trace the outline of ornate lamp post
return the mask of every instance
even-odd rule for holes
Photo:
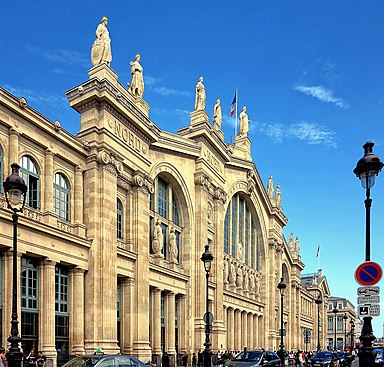
[[[337,348],[337,313],[339,312],[337,308],[335,306],[334,309],[332,311],[334,314],[334,349],[336,352]]]
[[[374,143],[369,141],[364,144],[364,155],[357,163],[356,167],[353,171],[360,180],[363,187],[366,191],[366,200],[364,201],[366,210],[366,256],[365,261],[370,261],[370,211],[372,200],[370,197],[370,190],[375,182],[375,178],[380,172],[384,165],[378,156],[373,154],[373,149]],[[372,351],[373,350],[372,343],[376,338],[373,334],[373,331],[371,322],[372,318],[371,315],[363,318],[364,321],[360,340],[362,344],[359,350],[358,357],[359,355],[359,366],[366,367],[373,366],[375,357]]]
[[[27,187],[23,179],[19,175],[20,166],[16,163],[11,164],[12,174],[8,176],[3,184],[7,206],[13,213],[12,217],[13,225],[13,274],[12,303],[11,330],[10,334],[7,340],[10,344],[7,354],[7,360],[10,367],[21,367],[22,353],[19,346],[21,339],[18,328],[17,299],[17,280],[18,276],[17,271],[17,235],[18,213],[22,212],[25,204],[26,198]]]
[[[344,348],[342,349],[346,350],[347,341],[347,337],[346,324],[348,317],[346,314],[346,312],[343,317],[344,323]]]
[[[203,261],[206,274],[206,312],[204,317],[205,325],[205,340],[204,347],[205,345],[204,356],[204,367],[211,367],[212,363],[211,362],[211,344],[209,335],[210,333],[212,318],[209,313],[208,290],[208,281],[212,262],[214,258],[212,254],[209,249],[208,243],[205,247],[205,252],[202,254],[201,259]]]
[[[351,330],[350,328],[351,338],[351,348],[354,349],[354,331],[355,325],[353,320],[351,318],[350,323]]]
[[[280,292],[280,319],[281,323],[280,334],[280,342],[278,354],[280,358],[281,362],[281,366],[285,366],[285,355],[286,353],[284,349],[284,341],[283,339],[284,335],[283,330],[284,332],[283,315],[284,295],[285,290],[287,286],[285,282],[283,277],[281,277],[281,279],[277,286]]]
[[[317,346],[317,350],[318,352],[321,348],[320,341],[320,314],[321,304],[323,303],[320,292],[318,296],[318,297],[315,301],[316,305],[317,303],[318,310],[318,314],[317,331],[317,337],[318,341]]]

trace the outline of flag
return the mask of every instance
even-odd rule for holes
[[[317,258],[319,255],[320,249],[320,245],[318,245],[316,256]]]
[[[235,91],[235,95],[232,102],[230,109],[230,117],[233,117],[235,113],[236,104],[237,102],[237,94]]]

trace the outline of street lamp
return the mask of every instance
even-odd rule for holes
[[[12,174],[8,176],[3,184],[7,206],[13,213],[12,217],[13,225],[13,278],[12,301],[11,331],[7,340],[10,344],[7,354],[7,359],[9,367],[21,367],[22,353],[19,346],[21,339],[18,328],[17,299],[17,235],[18,213],[22,212],[25,204],[26,198],[27,187],[22,177],[19,176],[19,172],[20,166],[16,163],[11,164]]]
[[[317,350],[318,352],[321,348],[320,341],[320,314],[321,304],[323,303],[320,292],[318,296],[318,297],[315,301],[316,305],[317,303],[318,311],[318,320],[317,337],[318,341],[317,346]]]
[[[354,349],[354,329],[355,327],[354,322],[351,318],[350,322],[351,330],[350,328],[351,338],[351,348]]]
[[[284,293],[287,286],[285,282],[284,281],[284,277],[281,277],[281,279],[277,286],[280,292],[280,319],[281,323],[280,334],[280,344],[278,354],[280,358],[281,362],[281,366],[285,366],[285,354],[283,337],[284,335],[283,331],[284,327],[283,322],[283,306],[284,302],[283,301],[284,297]]]
[[[370,261],[370,211],[372,200],[370,197],[370,190],[375,182],[375,178],[380,172],[384,165],[378,156],[373,154],[373,149],[374,143],[369,141],[364,144],[364,155],[357,163],[356,167],[353,171],[360,180],[364,189],[366,189],[366,200],[364,201],[366,210],[366,257],[365,261]],[[360,366],[366,367],[373,366],[375,357],[372,351],[373,351],[372,343],[376,338],[373,334],[372,323],[371,325],[372,316],[367,316],[362,319],[364,320],[360,340],[362,343],[358,353]]]
[[[336,336],[337,330],[337,316],[338,310],[335,306],[332,312],[334,313],[334,349],[336,352],[337,348],[337,334]]]
[[[344,323],[344,350],[346,350],[347,337],[346,335],[347,333],[346,328],[346,324],[348,317],[346,314],[346,312],[343,317]]]
[[[211,327],[212,318],[209,312],[208,291],[208,280],[212,263],[214,257],[209,249],[209,245],[207,243],[205,246],[205,252],[202,254],[201,259],[203,261],[206,274],[206,311],[204,319],[205,323],[205,340],[204,347],[205,345],[204,354],[204,367],[211,367],[212,363],[211,362],[211,344],[209,335]]]

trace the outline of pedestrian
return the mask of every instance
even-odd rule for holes
[[[192,358],[192,367],[197,367],[197,358],[196,353],[193,353]]]
[[[38,356],[36,360],[36,367],[45,367],[46,362],[46,358],[43,354],[42,351],[38,351]]]
[[[188,355],[185,350],[181,358],[182,366],[185,367],[187,366],[188,362]]]
[[[202,367],[203,365],[203,355],[200,349],[199,348],[197,362],[198,363],[198,367]]]
[[[162,356],[161,362],[161,366],[164,367],[170,367],[169,358],[168,354],[166,353],[168,352],[164,352]]]
[[[0,367],[7,367],[7,364],[5,354],[5,350],[2,346],[0,349]]]
[[[36,357],[34,349],[31,349],[30,352],[26,358],[25,358],[27,362],[27,367],[36,367]]]

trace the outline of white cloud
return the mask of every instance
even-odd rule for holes
[[[323,102],[335,104],[337,106],[343,108],[348,108],[348,104],[341,98],[335,97],[333,95],[333,91],[326,88],[320,85],[318,86],[309,86],[299,85],[294,87],[294,89],[308,95],[316,98]]]
[[[336,148],[337,144],[335,138],[336,133],[325,126],[320,124],[303,121],[303,122],[292,124],[288,126],[284,125],[281,123],[268,123],[256,122],[256,130],[263,133],[279,143],[289,139],[296,139],[304,142],[310,145],[323,145]]]
[[[159,85],[162,83],[162,79],[147,75],[147,76],[144,77],[145,81],[145,84],[148,89],[149,90],[165,97],[175,97],[179,96],[184,97],[191,97],[191,93],[187,91],[178,90],[166,87],[162,85]]]
[[[55,63],[59,63],[69,65],[80,65],[84,67],[90,67],[91,65],[90,57],[88,58],[83,54],[73,50],[63,49],[46,49],[38,47],[33,45],[28,44],[24,46],[28,53],[36,54],[43,57],[48,60]]]
[[[4,89],[8,90],[11,93],[20,98],[22,97],[26,98],[26,99],[29,104],[33,102],[41,104],[42,103],[49,103],[50,107],[63,108],[68,108],[68,101],[66,97],[47,93],[48,92],[40,91],[38,92],[33,90],[22,88],[17,87],[13,87],[9,85],[4,85]]]

